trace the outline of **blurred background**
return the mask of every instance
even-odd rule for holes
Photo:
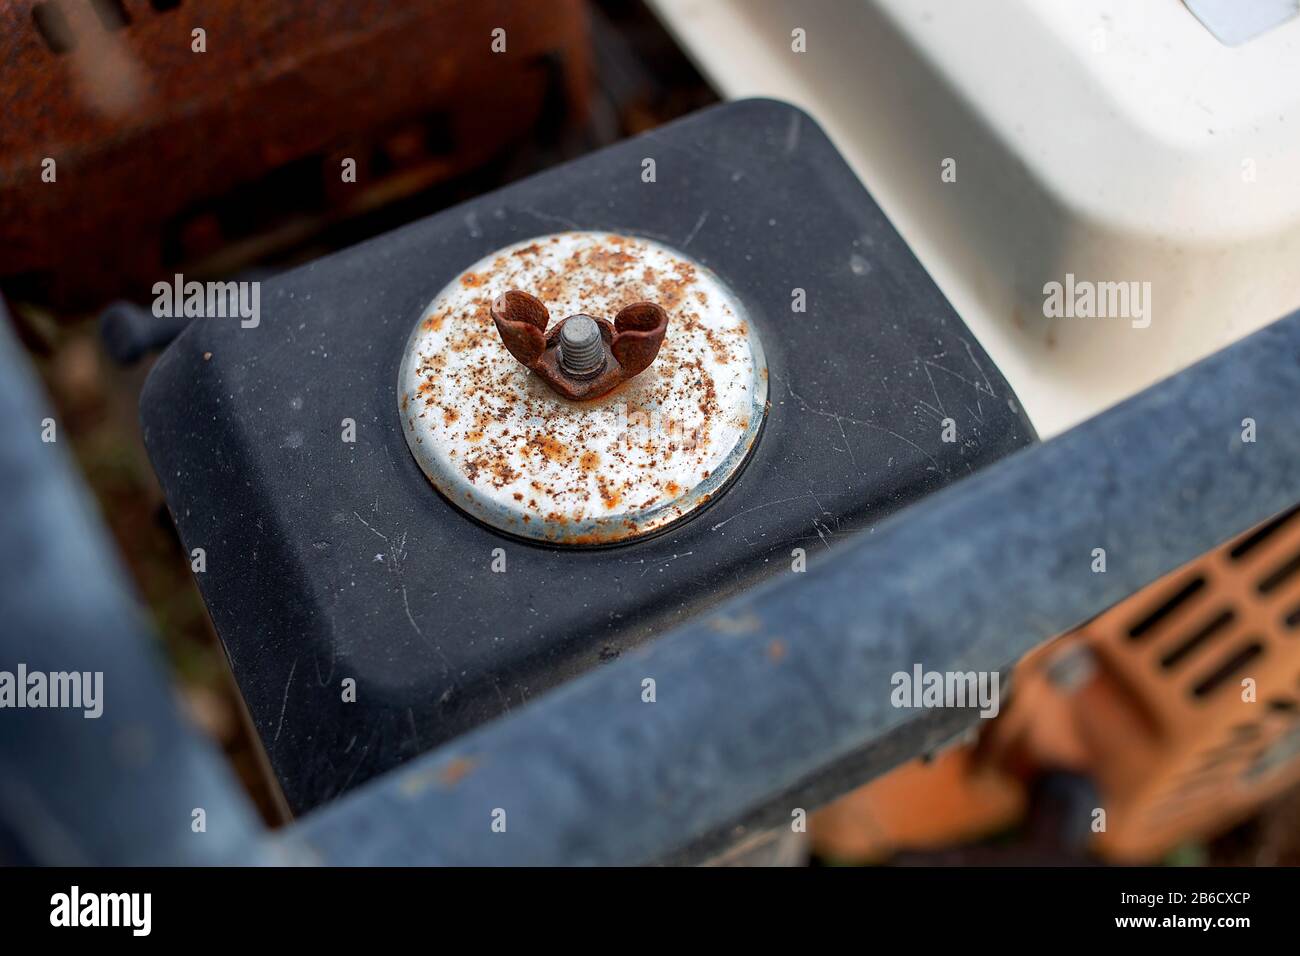
[[[654,10],[636,0],[386,3],[373,0],[217,4],[188,0],[12,0],[0,6],[0,49],[7,67],[0,88],[6,119],[0,132],[0,282],[20,338],[58,409],[58,419],[164,645],[184,707],[221,747],[269,824],[280,825],[286,816],[197,589],[141,441],[137,399],[153,357],[180,329],[149,316],[150,288],[159,277],[262,279],[699,109],[720,99]],[[812,852],[817,863],[1091,863],[1086,833],[1065,833],[1061,820],[1095,797],[1085,760],[1062,759],[1071,743],[1036,739],[1052,705],[1028,703],[1038,675],[1097,664],[1045,650],[1042,662],[1023,661],[1014,703],[997,728],[918,761],[844,800],[813,822]],[[1300,865],[1300,790],[1291,784],[1241,813],[1197,818],[1151,855],[1170,864]],[[482,58],[460,54],[507,21],[511,57],[485,70]],[[50,156],[66,190],[33,190],[23,177]],[[208,48],[198,63],[186,53],[195,23],[205,24]],[[1104,642],[1111,624],[1103,615],[1071,643]],[[62,83],[80,94],[53,107],[37,92]],[[339,184],[341,159],[357,159],[357,186]]]

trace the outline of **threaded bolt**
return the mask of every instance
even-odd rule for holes
[[[560,331],[559,344],[560,365],[566,373],[576,378],[590,378],[600,373],[605,365],[605,356],[600,328],[593,319],[585,315],[575,315],[566,320]]]

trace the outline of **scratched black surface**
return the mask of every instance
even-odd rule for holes
[[[186,549],[204,548],[207,566],[197,581],[291,809],[298,813],[509,709],[736,593],[791,569],[791,549],[806,548],[809,561],[833,560],[836,544],[905,504],[1034,440],[1033,432],[1006,382],[824,135],[806,114],[774,101],[752,100],[718,106],[290,272],[263,285],[258,327],[218,318],[197,321],[157,361],[141,398],[145,440]],[[423,307],[462,269],[502,245],[567,228],[622,230],[658,239],[699,259],[736,290],[761,331],[771,370],[769,419],[751,462],[731,488],[695,519],[644,542],[587,552],[550,549],[502,538],[440,499],[411,457],[399,427],[395,391],[400,352]],[[506,550],[508,573],[491,572],[492,549]],[[791,312],[793,288],[806,289],[807,312]],[[942,442],[940,420],[955,420],[957,442]],[[655,158],[657,182],[642,182],[642,159]],[[357,422],[356,443],[339,439],[345,417]],[[356,679],[357,702],[342,701],[343,679]]]

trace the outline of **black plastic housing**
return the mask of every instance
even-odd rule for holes
[[[750,100],[718,106],[284,274],[263,285],[257,328],[224,317],[198,320],[157,360],[141,397],[145,440],[186,549],[204,548],[206,568],[197,581],[290,807],[302,812],[631,648],[737,592],[791,571],[793,548],[805,548],[809,560],[833,560],[837,540],[1035,440],[1033,431],[1007,383],[823,133],[807,115],[781,102]],[[571,228],[628,232],[659,240],[705,263],[738,293],[761,332],[770,367],[770,414],[757,448],[741,476],[700,515],[650,540],[598,550],[551,549],[500,536],[453,508],[430,486],[404,444],[395,394],[400,353],[423,308],[462,269],[495,249],[531,236]],[[507,573],[490,570],[496,547],[506,551]],[[806,312],[791,311],[795,288],[805,290]],[[348,418],[356,422],[355,444],[340,439]],[[655,159],[655,182],[641,178],[645,158]],[[941,420],[951,417],[956,441],[944,442]],[[346,678],[356,681],[356,702],[343,700]]]

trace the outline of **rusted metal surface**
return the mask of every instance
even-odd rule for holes
[[[484,258],[456,278],[424,311],[410,338],[400,373],[398,396],[407,443],[431,482],[453,503],[492,527],[520,536],[562,545],[593,546],[628,541],[665,528],[699,510],[735,476],[756,442],[767,408],[767,367],[757,333],[734,294],[709,270],[680,253],[646,239],[598,232],[566,232],[523,241]],[[659,338],[658,357],[638,343],[622,351],[621,381],[596,399],[567,399],[515,357],[536,353],[547,310],[542,299],[560,314],[588,311],[625,318],[622,330]],[[497,333],[496,314],[508,318],[506,348]],[[505,294],[523,287],[537,289],[541,298]],[[618,320],[602,325],[617,346]],[[638,361],[646,363],[635,377],[625,375]],[[670,314],[673,332],[665,338],[661,332]]]
[[[471,169],[533,132],[553,86],[572,117],[581,116],[586,102],[587,40],[582,0],[480,2],[461,0],[190,0],[159,11],[147,0],[92,4],[86,0],[0,0],[0,115],[0,276],[59,302],[91,303],[148,288],[168,267],[208,255],[261,223],[268,207],[284,213],[274,226],[296,218],[351,214]],[[281,178],[236,203],[228,197],[278,171]],[[347,157],[357,161],[356,183],[342,182],[341,163]],[[41,179],[46,158],[55,161],[55,182]],[[495,29],[503,29],[504,53],[492,50]],[[105,26],[96,9],[124,12]],[[205,52],[195,51],[194,29],[203,29]]]
[[[511,354],[561,396],[578,401],[599,398],[649,367],[660,350],[668,326],[668,313],[654,302],[635,302],[620,309],[613,322],[583,313],[567,318],[548,330],[550,315],[544,303],[528,293],[512,289],[492,301],[490,313],[504,345]],[[564,342],[565,331],[573,329],[575,319],[583,324],[585,336],[587,326],[594,326],[594,340],[590,345]],[[581,365],[576,365],[568,358],[573,344],[585,352]]]

